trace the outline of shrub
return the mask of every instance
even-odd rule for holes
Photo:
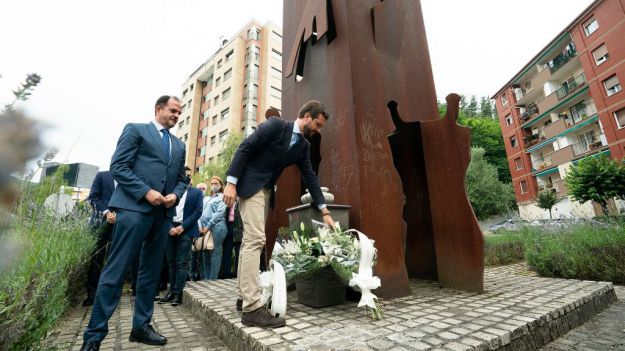
[[[484,261],[486,266],[491,266],[504,265],[523,261],[525,258],[525,252],[523,238],[517,233],[510,232],[512,233],[488,235],[484,237]]]
[[[6,236],[20,243],[18,258],[8,269],[0,274],[0,349],[22,350],[36,348],[48,331],[62,315],[69,303],[68,294],[79,290],[85,279],[79,279],[95,243],[87,224],[89,214],[82,212],[73,213],[62,219],[35,201],[41,198],[41,192],[50,190],[45,186],[27,185],[23,191],[21,199],[15,208],[12,227]],[[43,184],[60,184],[60,176],[57,172],[54,182],[47,182]]]
[[[617,284],[625,284],[625,232],[622,219],[619,223],[611,223],[607,225],[599,225],[587,223],[574,225],[560,232],[546,233],[533,233],[526,242],[526,258],[529,266],[543,276],[552,277],[572,278],[586,280],[610,281]]]

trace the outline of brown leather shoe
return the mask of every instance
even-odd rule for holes
[[[264,307],[261,307],[251,312],[243,312],[241,321],[243,325],[248,326],[254,326],[264,328],[277,328],[285,326],[286,322],[284,318],[276,317],[272,316],[268,310]]]

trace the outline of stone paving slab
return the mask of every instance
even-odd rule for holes
[[[522,265],[487,269],[485,273],[485,293],[480,295],[447,289],[441,289],[433,282],[411,280],[411,296],[382,302],[386,317],[383,321],[372,321],[366,312],[352,303],[320,309],[316,309],[299,304],[293,291],[288,296],[287,327],[271,330],[242,326],[239,314],[235,309],[235,280],[225,280],[189,283],[185,289],[183,303],[233,350],[535,350],[585,322],[616,300],[612,283],[541,278],[529,271],[524,272]]]
[[[602,351],[613,350],[625,350],[625,286],[616,286],[614,287],[618,300],[607,309],[582,325],[574,329],[563,336],[544,346],[541,350],[550,351],[567,351],[598,350]]]
[[[109,333],[100,346],[102,351],[115,350],[163,350],[222,351],[229,350],[219,338],[182,306],[173,307],[169,304],[156,304],[152,324],[156,330],[168,337],[168,344],[162,347],[146,345],[128,341],[132,323],[133,303],[134,299],[128,293],[124,293],[116,311],[109,322]],[[82,334],[90,317],[91,307],[77,307],[71,309],[67,314],[48,336],[44,344],[48,349],[67,350],[80,350],[82,343]]]

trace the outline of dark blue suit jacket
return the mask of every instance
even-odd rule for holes
[[[93,225],[99,225],[99,223],[102,219],[102,214],[105,210],[109,209],[108,205],[115,188],[114,181],[110,171],[102,171],[97,173],[92,184],[89,195],[87,199],[93,208],[94,210],[90,223]]]
[[[183,234],[192,238],[199,237],[200,235],[198,223],[203,211],[203,202],[204,194],[198,189],[194,187],[188,187],[183,212],[183,217],[182,226],[184,230]]]
[[[293,129],[294,122],[289,122],[277,117],[271,117],[259,125],[258,129],[243,141],[237,150],[227,174],[238,178],[237,187],[237,194],[243,198],[249,198],[264,187],[273,190],[279,176],[286,167],[295,164],[299,169],[305,184],[309,190],[314,201],[318,205],[326,203],[320,189],[318,179],[312,168],[310,160],[310,144],[304,137],[289,150]]]
[[[110,172],[118,184],[112,196],[108,207],[146,213],[154,208],[144,197],[150,189],[159,191],[164,195],[174,193],[179,200],[187,187],[188,183],[184,170],[185,154],[185,144],[171,134],[171,154],[169,162],[162,146],[162,140],[159,132],[153,123],[131,123],[126,125],[118,141],[116,149],[112,157],[110,168]],[[166,211],[167,217],[173,217],[175,213],[175,205]]]

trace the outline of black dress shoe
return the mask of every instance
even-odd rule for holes
[[[173,306],[176,306],[182,304],[182,295],[180,294],[174,294],[174,296],[171,302],[172,307]]]
[[[160,304],[167,303],[171,302],[174,298],[174,295],[172,291],[170,291],[162,298],[160,298],[158,303]]]
[[[150,345],[165,345],[167,342],[167,338],[164,336],[159,334],[155,331],[151,325],[148,325],[140,329],[132,329],[129,337],[129,341],[133,342],[137,342]]]
[[[242,299],[237,299],[236,302],[236,309],[239,313],[240,312],[242,311],[242,307],[243,301]]]
[[[84,342],[80,350],[81,351],[99,351],[100,347],[100,342],[96,341],[88,341]]]
[[[94,303],[94,297],[92,296],[87,296],[83,302],[82,301],[82,306],[92,306]]]

